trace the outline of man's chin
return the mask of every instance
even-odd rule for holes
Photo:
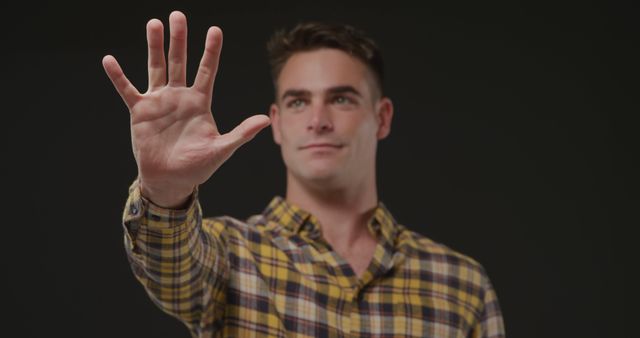
[[[311,182],[326,183],[328,183],[336,180],[338,175],[334,172],[330,171],[319,171],[321,172],[317,172],[309,173],[303,178]]]
[[[331,189],[337,186],[339,186],[341,181],[337,171],[333,170],[312,170],[301,175],[298,179],[309,185],[322,189],[324,188]]]

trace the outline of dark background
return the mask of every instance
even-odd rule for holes
[[[113,53],[139,91],[146,91],[146,22],[155,16],[167,24],[171,9],[184,10],[189,22],[189,81],[193,80],[208,26],[220,25],[224,32],[224,47],[215,89],[213,111],[220,130],[227,131],[251,114],[267,112],[272,93],[264,46],[272,30],[310,19],[346,22],[364,29],[379,42],[386,60],[386,93],[394,100],[396,112],[390,137],[379,145],[379,195],[401,223],[476,259],[485,266],[497,291],[510,337],[630,337],[633,317],[631,279],[637,266],[632,229],[638,226],[638,197],[633,167],[638,161],[634,142],[638,111],[636,81],[631,71],[637,49],[637,29],[630,8],[581,2],[574,4],[461,3],[409,5],[398,2],[275,1],[269,2],[105,2],[45,5],[16,2],[3,12],[3,91],[2,132],[5,222],[2,233],[2,329],[18,337],[39,337],[52,334],[68,337],[189,337],[184,326],[155,307],[130,272],[122,242],[121,213],[136,167],[131,151],[128,112],[100,66],[102,56]],[[267,129],[240,150],[200,189],[205,216],[229,214],[241,218],[261,211],[274,194],[284,194],[284,165]]]

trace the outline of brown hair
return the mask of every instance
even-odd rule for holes
[[[341,50],[361,60],[373,72],[380,95],[382,93],[383,71],[383,60],[379,49],[375,42],[361,31],[349,25],[317,22],[304,22],[298,24],[290,30],[279,30],[274,33],[267,44],[267,50],[274,86],[276,86],[277,79],[285,63],[294,53],[314,50],[324,48],[332,48]]]

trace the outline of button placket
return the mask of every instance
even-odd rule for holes
[[[352,330],[351,323],[352,325],[352,302],[353,294],[351,288],[347,288],[349,289],[344,289],[344,293],[345,309],[344,313],[345,313],[344,319],[345,327],[344,325],[344,330],[347,335],[347,336],[351,336]]]

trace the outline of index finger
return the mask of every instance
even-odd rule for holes
[[[217,72],[222,43],[222,32],[220,28],[213,26],[215,27],[210,27],[207,33],[205,44],[205,48],[194,83],[193,87],[204,94],[211,95],[213,88],[214,80]]]
[[[125,75],[117,61],[113,56],[108,55],[103,58],[102,63],[105,70],[109,78],[129,109],[137,103],[141,96],[138,90],[130,82]]]

